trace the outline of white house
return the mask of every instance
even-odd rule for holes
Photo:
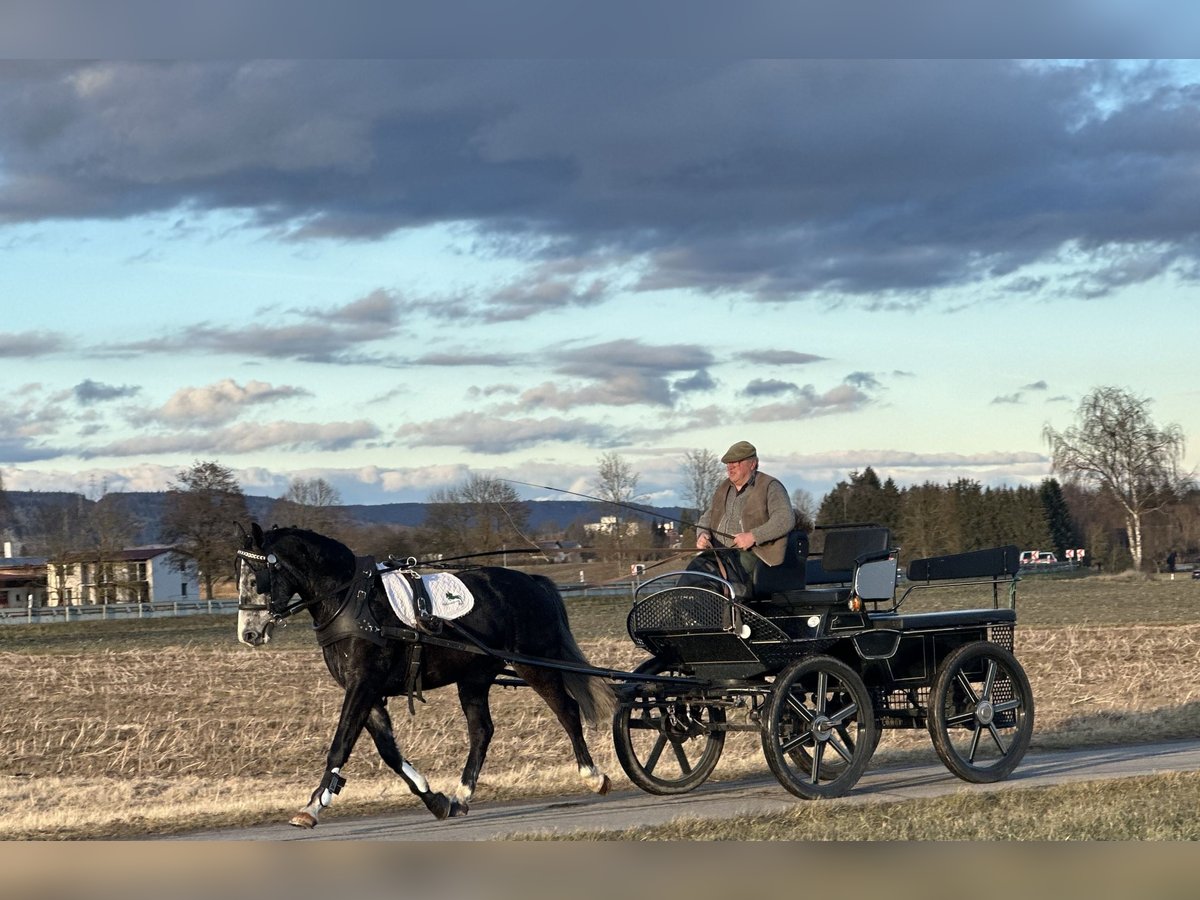
[[[178,571],[170,565],[170,547],[157,545],[123,550],[108,554],[101,563],[76,554],[61,560],[49,560],[47,567],[48,606],[171,601],[185,599],[199,599],[200,593],[198,581],[191,573]]]

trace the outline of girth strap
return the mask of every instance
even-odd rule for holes
[[[422,693],[421,671],[422,651],[421,638],[418,634],[416,640],[410,643],[408,647],[406,676],[405,681],[405,688],[408,698],[408,704],[410,715],[415,715],[414,697],[423,703],[427,702]]]

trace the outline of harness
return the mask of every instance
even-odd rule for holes
[[[390,643],[385,632],[396,632],[396,628],[381,625],[371,607],[370,599],[376,592],[377,565],[373,556],[355,557],[355,572],[350,581],[336,589],[345,591],[344,597],[331,617],[323,622],[313,622],[314,632],[322,649],[345,638],[360,638],[384,648]],[[421,683],[422,640],[420,632],[405,631],[407,654],[405,685],[410,713],[415,712],[414,698],[424,702]],[[235,555],[249,564],[256,579],[256,589],[259,594],[271,594],[271,570],[288,567],[274,553],[264,554],[239,549]],[[275,611],[271,603],[239,602],[239,611],[269,611],[273,621],[279,622],[317,603],[317,597],[307,600],[289,601],[282,611]],[[432,618],[426,619],[430,601],[418,573],[406,570],[422,613],[422,624],[436,622]]]

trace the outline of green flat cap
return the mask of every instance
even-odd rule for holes
[[[739,441],[731,446],[721,458],[721,463],[729,463],[738,462],[753,457],[757,456],[757,451],[753,444],[746,441]]]

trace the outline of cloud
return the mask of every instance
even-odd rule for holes
[[[527,417],[510,419],[474,412],[466,412],[450,417],[402,426],[394,435],[411,447],[456,446],[478,454],[501,454],[546,443],[577,442],[592,446],[603,446],[610,438],[609,429],[580,419],[566,419],[557,417],[537,418]]]
[[[161,408],[139,412],[135,418],[140,423],[153,422],[189,426],[212,426],[234,421],[246,408],[293,398],[311,396],[311,392],[295,386],[273,386],[267,383],[252,380],[242,386],[230,378],[204,387],[179,389]]]
[[[94,381],[90,379],[86,379],[73,387],[73,393],[77,401],[82,405],[89,405],[115,399],[120,399],[133,396],[140,392],[140,388],[136,386],[120,386],[108,385]]]
[[[267,423],[243,423],[220,429],[139,436],[79,451],[83,458],[142,456],[170,453],[204,454],[215,453],[239,454],[267,450],[303,450],[334,451],[343,450],[379,436],[379,429],[370,422],[360,421],[317,424],[280,421]]]
[[[1051,289],[1085,298],[1162,277],[1200,278],[1200,186],[1194,176],[1200,156],[1200,92],[1166,64],[1099,61],[1054,65],[997,60],[639,59],[272,60],[249,62],[93,62],[0,68],[0,222],[120,218],[179,210],[232,212],[283,240],[368,240],[428,224],[454,225],[499,256],[539,260],[540,267],[466,306],[489,320],[511,320],[603,301],[612,292],[615,266],[643,290],[681,289],[778,301],[846,297],[869,309],[920,307],[938,289],[992,281],[1009,290]],[[196,326],[187,338],[211,349],[268,356],[337,361],[368,337],[349,328],[353,319],[394,327],[385,299],[344,307],[343,316],[301,315],[302,324],[263,326],[252,335]]]
[[[794,383],[771,379],[754,379],[742,390],[742,394],[752,397],[775,396],[798,391],[799,387]]]
[[[789,350],[758,350],[736,354],[736,358],[743,359],[758,364],[771,366],[796,365],[805,365],[815,362],[826,361],[826,357],[813,354]]]
[[[292,322],[268,322],[265,313],[260,313],[250,325],[218,326],[202,323],[184,326],[177,333],[148,340],[97,348],[96,352],[121,355],[191,351],[237,355],[253,358],[292,359],[317,363],[350,364],[368,361],[396,366],[400,362],[389,356],[373,356],[358,349],[391,338],[398,330],[400,304],[396,297],[385,291],[377,290],[364,297],[329,310],[294,310],[287,314],[300,319]]]
[[[811,385],[806,385],[797,391],[798,396],[792,400],[757,407],[748,412],[747,419],[752,422],[763,422],[796,420],[825,415],[858,411],[872,402],[871,398],[857,387],[844,383],[819,395]]]
[[[990,401],[991,405],[1015,405],[1023,402],[1023,394],[1020,392],[1004,395],[999,395],[995,397]]]
[[[1022,386],[1021,391],[1044,391],[1048,390],[1048,385],[1046,381],[1042,380],[1039,380]]]
[[[0,332],[0,358],[34,358],[56,354],[69,348],[69,343],[63,336],[50,332],[38,331],[36,332]]]

